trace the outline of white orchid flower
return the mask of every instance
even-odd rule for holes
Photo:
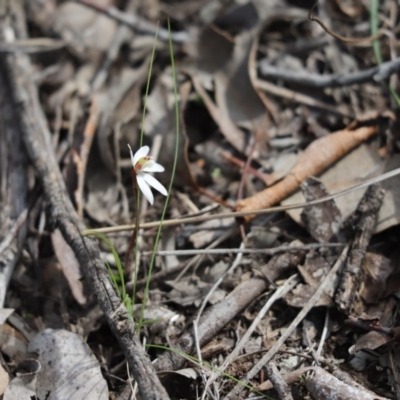
[[[154,203],[154,197],[150,187],[151,186],[165,196],[168,194],[166,189],[159,181],[148,173],[155,172],[162,172],[165,170],[163,166],[155,162],[153,158],[149,156],[147,156],[150,150],[148,146],[144,146],[139,149],[134,155],[131,148],[128,143],[132,163],[133,167],[136,177],[137,183],[141,191],[145,197],[151,205]]]

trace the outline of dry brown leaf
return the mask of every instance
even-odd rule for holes
[[[68,1],[61,4],[58,8],[56,14],[56,23],[62,27],[60,32],[65,40],[72,45],[74,50],[82,57],[86,58],[93,54],[93,49],[101,51],[106,51],[110,46],[118,25],[116,21],[89,8],[71,1]],[[97,3],[103,5],[110,5],[112,0],[97,0]]]
[[[192,47],[187,50],[191,53],[195,52],[197,54],[191,54],[197,59],[196,61],[197,67],[203,71],[213,73],[225,65],[231,57],[234,46],[232,39],[223,34],[220,30],[216,29],[211,26],[208,26],[202,30],[199,36],[199,39],[196,47]]]
[[[211,116],[219,127],[221,132],[229,143],[237,150],[241,153],[244,152],[246,143],[245,136],[244,132],[237,127],[232,121],[227,114],[223,113],[216,105],[203,87],[200,81],[197,76],[193,73],[191,76],[194,87],[198,95],[201,97]]]
[[[366,253],[364,257],[362,265],[365,276],[361,296],[367,304],[372,304],[376,303],[385,295],[386,289],[386,284],[387,280],[392,273],[394,268],[389,259],[379,254],[371,253]]]
[[[120,218],[121,212],[121,205],[118,201],[119,192],[117,182],[115,176],[102,164],[98,165],[98,162],[89,161],[86,177],[86,184],[88,192],[85,206],[85,210],[91,218],[101,223],[114,224],[113,219],[117,217]]]
[[[84,293],[83,285],[81,279],[82,277],[79,264],[72,249],[70,247],[65,241],[60,231],[57,228],[52,234],[52,241],[54,250],[60,263],[62,267],[63,273],[67,280],[72,293],[75,299],[78,303],[82,305],[86,304],[86,297]]]
[[[216,105],[223,114],[228,115],[230,120],[234,123],[247,129],[253,130],[255,126],[259,126],[266,114],[264,105],[252,85],[249,74],[248,62],[253,40],[253,33],[249,32],[245,32],[235,38],[235,45],[234,52],[230,61],[225,68],[214,75]]]
[[[362,336],[357,342],[357,343],[349,348],[349,354],[354,354],[360,351],[365,350],[374,350],[384,345],[393,341],[393,337],[387,334],[380,332],[371,331]]]

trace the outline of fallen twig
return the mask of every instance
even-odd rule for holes
[[[290,388],[281,375],[275,363],[270,361],[266,367],[266,373],[270,380],[273,384],[274,388],[277,392],[280,399],[283,400],[293,400]]]
[[[148,33],[154,35],[158,28],[158,38],[167,42],[171,36],[172,41],[176,43],[185,43],[189,41],[189,34],[186,32],[169,32],[167,29],[159,27],[137,16],[137,15],[124,12],[114,7],[101,5],[90,0],[75,0],[75,2],[95,10],[123,24],[136,31]]]
[[[364,182],[328,196],[317,199],[313,201],[284,206],[280,206],[246,211],[241,211],[208,215],[202,215],[193,217],[189,216],[183,218],[167,220],[163,221],[163,226],[175,226],[187,223],[198,223],[216,219],[229,218],[236,218],[254,215],[261,215],[284,211],[301,208],[318,204],[334,199],[339,196],[342,196],[357,190],[368,187],[372,184],[380,182],[394,177],[400,174],[400,167],[391,171],[368,180]],[[121,225],[113,227],[108,227],[93,229],[86,229],[81,232],[82,236],[86,236],[94,234],[98,232],[105,234],[132,230],[135,229],[135,225],[129,224],[127,225]],[[149,229],[157,227],[159,225],[159,221],[152,222],[139,224],[139,229]]]
[[[362,71],[346,74],[319,75],[313,74],[308,74],[307,72],[295,73],[297,72],[271,66],[268,60],[261,61],[259,64],[261,75],[266,78],[270,78],[274,80],[280,79],[288,83],[295,83],[311,87],[321,88],[347,86],[364,83],[372,80],[379,82],[389,78],[391,75],[400,71],[400,57],[393,60],[385,62],[375,67]]]

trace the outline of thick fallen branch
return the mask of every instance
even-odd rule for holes
[[[28,214],[27,205],[27,198],[28,184],[26,155],[23,150],[23,144],[21,139],[18,134],[19,130],[19,125],[18,118],[9,101],[10,94],[6,82],[3,75],[0,70],[0,169],[1,173],[0,180],[0,307],[3,307],[9,281],[15,266],[22,251],[26,235],[27,229],[26,219]]]
[[[111,329],[119,341],[129,364],[132,375],[137,382],[143,399],[169,399],[168,395],[159,380],[135,333],[135,326],[129,318],[125,308],[116,294],[100,256],[99,250],[95,241],[87,237],[82,237],[79,232],[86,227],[78,216],[68,196],[62,176],[54,154],[49,129],[39,101],[37,89],[31,78],[33,74],[29,58],[22,54],[12,54],[0,58],[0,67],[9,84],[11,96],[9,100],[13,105],[20,120],[20,132],[30,159],[36,170],[41,183],[47,203],[48,218],[54,228],[59,228],[64,238],[73,250],[81,266]],[[5,19],[0,28],[0,34],[2,41],[13,32],[15,36],[22,39],[26,37],[25,20],[20,1],[13,1],[10,5],[13,15]],[[11,25],[10,21],[14,21],[15,25]]]

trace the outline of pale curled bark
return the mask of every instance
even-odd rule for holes
[[[63,179],[54,154],[49,130],[46,119],[40,105],[37,88],[31,80],[32,70],[29,58],[22,54],[11,54],[0,58],[0,69],[6,78],[10,88],[11,96],[10,100],[20,120],[20,132],[30,159],[38,174],[48,206],[47,210],[50,222],[61,231],[66,241],[74,251],[77,258],[113,332],[119,341],[129,364],[131,372],[138,384],[142,398],[163,400],[170,398],[161,384],[142,346],[135,333],[135,326],[129,318],[125,308],[116,294],[113,286],[109,279],[108,273],[100,257],[100,253],[95,240],[81,236],[80,231],[86,227],[78,216],[68,196]],[[17,1],[13,1],[11,5],[13,14],[12,18],[5,19],[0,27],[0,34],[4,37],[5,30],[13,30],[18,38],[26,36],[25,19]],[[16,21],[14,26],[9,21]]]
[[[361,143],[377,133],[377,126],[365,126],[354,130],[345,129],[328,135],[312,142],[300,157],[298,162],[288,175],[281,181],[274,185],[258,193],[251,197],[245,198],[237,203],[237,211],[248,211],[268,208],[278,203],[297,190],[300,186],[308,177],[318,175],[323,171]],[[246,217],[247,220],[251,219],[251,217]]]

